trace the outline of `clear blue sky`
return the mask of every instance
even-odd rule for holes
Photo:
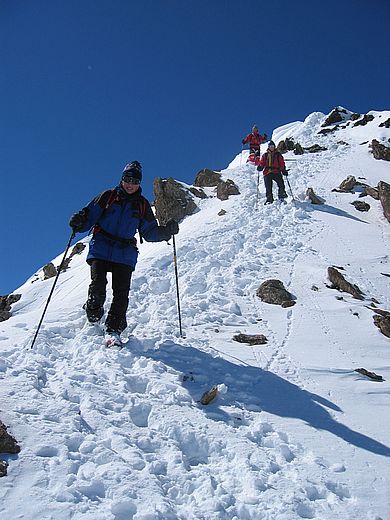
[[[39,268],[63,250],[70,236],[69,217],[97,194],[118,182],[125,163],[136,158],[144,167],[143,191],[151,201],[153,177],[172,177],[190,183],[202,167],[222,169],[241,148],[241,140],[254,123],[270,135],[274,128],[292,121],[302,120],[313,111],[329,112],[337,104],[358,112],[389,109],[389,54],[390,1],[386,0],[329,0],[325,2],[278,0],[266,2],[251,0],[0,0],[0,146],[2,249],[0,257],[0,295],[14,290]]]

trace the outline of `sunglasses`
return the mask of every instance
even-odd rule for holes
[[[123,179],[123,182],[135,185],[139,185],[140,184],[140,180],[136,178],[129,176],[125,175],[127,176],[123,176],[122,181]]]

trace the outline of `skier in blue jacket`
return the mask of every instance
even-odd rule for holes
[[[137,229],[146,241],[153,242],[168,240],[180,230],[176,221],[172,220],[168,221],[165,226],[159,226],[149,203],[141,194],[142,166],[137,160],[125,165],[120,183],[116,188],[105,191],[96,197],[85,207],[71,217],[69,224],[75,232],[84,232],[91,228],[93,234],[89,247],[87,261],[91,269],[91,281],[88,292],[88,297],[84,306],[89,322],[94,323],[100,321],[104,312],[103,308],[106,296],[107,272],[112,272],[112,283],[113,299],[105,321],[106,333],[120,341],[120,333],[127,327],[126,314],[127,309],[131,277],[137,263],[138,251],[135,236]]]

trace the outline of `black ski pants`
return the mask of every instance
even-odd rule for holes
[[[271,173],[264,176],[264,182],[266,190],[266,198],[268,202],[273,202],[273,195],[272,186],[274,180],[278,187],[278,199],[282,199],[287,197],[284,181],[281,172],[277,173]]]
[[[107,329],[119,332],[121,332],[127,327],[126,314],[128,303],[131,278],[133,270],[131,266],[98,259],[94,259],[89,262],[91,270],[91,282],[89,287],[87,305],[87,314],[89,309],[103,308],[106,297],[107,273],[112,272],[112,285],[113,299],[105,322]]]

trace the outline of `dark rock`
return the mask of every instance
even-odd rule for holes
[[[204,199],[208,198],[208,197],[205,192],[201,189],[197,189],[193,187],[190,187],[189,190],[193,195],[197,197],[197,198]]]
[[[52,262],[50,262],[43,267],[44,280],[48,279],[57,275],[57,269]]]
[[[304,150],[300,144],[298,143],[296,143],[294,147],[294,154],[297,155],[302,155],[304,154]]]
[[[379,127],[381,127],[390,128],[390,118],[388,119],[384,122],[380,124],[379,123]]]
[[[221,180],[221,176],[220,173],[211,170],[206,168],[198,172],[194,182],[194,186],[199,187],[216,187]]]
[[[383,377],[381,375],[377,375],[376,373],[369,371],[363,368],[357,368],[359,369],[355,369],[354,371],[363,375],[375,381],[384,381]]]
[[[20,448],[16,441],[14,437],[8,433],[6,426],[0,421],[0,453],[16,454],[20,452]]]
[[[293,151],[296,145],[296,144],[293,138],[287,138],[284,140],[280,141],[277,147],[279,152],[281,153],[285,153],[289,151]]]
[[[226,214],[227,213],[226,210],[222,209],[218,212],[218,216],[222,216]]]
[[[229,179],[226,181],[220,181],[217,186],[217,198],[221,200],[226,200],[228,199],[230,195],[236,195],[240,194],[239,190],[235,183],[231,180]]]
[[[266,344],[268,340],[265,336],[261,334],[257,335],[249,335],[240,333],[240,334],[233,336],[233,340],[234,340],[241,343],[246,343],[250,345],[259,345]]]
[[[328,267],[328,275],[329,279],[333,284],[331,288],[337,289],[337,290],[351,294],[355,299],[363,300],[364,298],[362,292],[358,286],[347,281],[344,277],[336,268],[332,267]]]
[[[280,280],[270,279],[263,282],[257,290],[256,295],[264,302],[271,304],[278,305],[282,305],[286,302],[294,301],[292,294],[288,292],[285,288],[283,284]]]
[[[365,189],[366,194],[370,196],[376,200],[379,200],[379,196],[378,189],[368,186],[366,186]]]
[[[371,206],[367,203],[363,201],[356,200],[351,203],[358,211],[365,212],[369,211],[370,207]]]
[[[323,199],[322,199],[316,195],[313,189],[314,188],[309,187],[306,191],[306,198],[308,198],[312,204],[320,205],[324,203]]]
[[[10,295],[0,296],[0,322],[8,320],[11,316],[11,306],[15,303],[20,300],[21,296],[20,294],[12,294]]]
[[[353,127],[360,126],[365,126],[366,124],[374,119],[374,116],[370,114],[365,114],[362,119],[359,120],[354,123]]]
[[[293,300],[286,300],[281,303],[281,307],[286,308],[290,307],[295,305],[297,303]]]
[[[337,107],[332,110],[332,111],[328,116],[322,125],[322,127],[328,126],[332,124],[338,123],[345,120],[341,114],[343,113],[346,114],[346,111],[343,109],[339,109],[341,108]]]
[[[0,478],[6,476],[7,474],[8,463],[4,461],[0,460]]]
[[[200,400],[201,404],[206,405],[207,405],[217,397],[219,389],[218,390],[218,385],[215,385],[212,387],[203,394]]]
[[[78,255],[82,253],[86,247],[85,243],[79,242],[74,245],[74,246],[68,258],[66,258],[63,264],[62,271],[62,272],[67,270],[73,256]],[[56,270],[58,273],[59,266],[57,266]]]
[[[309,147],[304,147],[303,149],[305,153],[316,153],[324,151],[328,150],[327,149],[326,147],[323,147],[317,144],[315,144]]]
[[[383,181],[378,182],[378,191],[379,199],[382,205],[384,215],[389,222],[390,222],[390,184],[387,183]]]
[[[197,206],[193,200],[191,192],[172,178],[164,179],[156,177],[154,181],[154,195],[155,199],[154,204],[157,218],[162,226],[170,219],[174,219],[179,222],[186,216],[193,214],[198,210]]]
[[[335,126],[332,128],[325,128],[319,131],[318,134],[323,135],[330,133],[332,133],[339,129],[337,128],[339,127]]]
[[[344,192],[351,192],[357,182],[355,177],[353,176],[348,176],[347,178],[342,181],[338,188],[339,191]]]
[[[342,140],[338,141],[337,140],[337,144],[346,146],[350,146],[348,145],[350,144]]]
[[[354,121],[358,120],[361,116],[361,114],[359,113],[353,113],[351,116],[351,120]]]
[[[379,160],[383,160],[390,161],[390,147],[387,146],[380,143],[375,139],[373,139],[370,145],[371,150],[373,155],[375,159]]]
[[[380,330],[385,336],[390,338],[390,318],[377,314],[373,316],[374,323]]]

